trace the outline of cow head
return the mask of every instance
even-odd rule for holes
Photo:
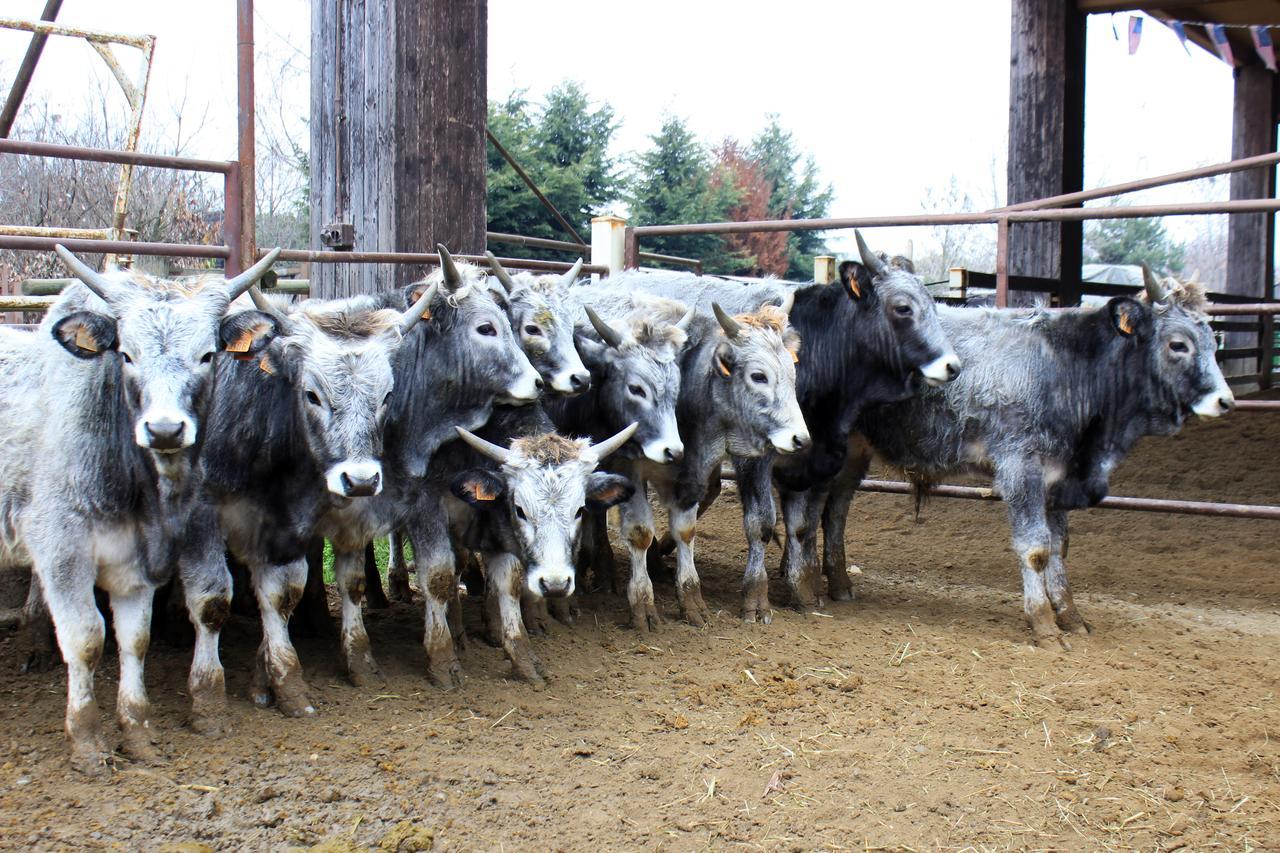
[[[581,359],[574,342],[574,311],[567,299],[567,290],[576,280],[582,265],[581,259],[562,276],[535,276],[528,274],[509,275],[491,253],[486,253],[494,276],[506,294],[510,324],[526,355],[553,392],[567,396],[578,395],[590,386],[590,374]]]
[[[268,271],[280,250],[276,249],[248,270],[229,280],[209,276],[189,281],[164,280],[132,272],[97,273],[60,245],[55,247],[62,262],[98,299],[85,301],[83,308],[60,317],[50,328],[56,341],[72,355],[82,359],[119,358],[124,393],[134,419],[133,436],[138,446],[160,454],[174,454],[192,446],[197,441],[200,420],[206,408],[213,379],[214,354],[223,349],[245,357],[260,353],[279,331],[275,318],[254,310],[224,317],[230,303]]]
[[[1144,264],[1144,299],[1141,303],[1120,296],[1107,304],[1113,324],[1120,335],[1146,342],[1150,369],[1156,384],[1156,394],[1173,408],[1175,425],[1189,413],[1209,418],[1227,414],[1234,406],[1235,400],[1215,358],[1216,344],[1206,311],[1208,305],[1203,286],[1197,283],[1168,278],[1161,283]]]
[[[459,474],[450,485],[453,494],[476,507],[492,509],[502,513],[516,554],[525,566],[527,589],[536,596],[568,596],[575,588],[575,557],[583,522],[588,511],[602,511],[631,497],[635,488],[625,476],[594,471],[599,461],[626,443],[637,430],[634,423],[616,435],[594,446],[584,440],[572,440],[553,433],[514,440],[508,450],[456,427],[461,438],[485,456],[500,464],[498,470],[474,469]]]
[[[694,316],[694,310],[671,300],[651,298],[636,301],[634,308],[616,323],[605,322],[589,305],[584,310],[600,341],[579,334],[578,345],[598,384],[597,394],[605,421],[612,424],[635,422],[638,426],[633,439],[647,459],[661,464],[676,462],[683,458],[684,448],[677,425],[676,409],[680,388],[679,356],[687,341],[687,329]]]
[[[877,350],[891,356],[892,366],[908,374],[916,371],[929,386],[939,386],[954,379],[962,365],[940,324],[934,302],[906,259],[884,260],[868,248],[860,233],[854,232],[863,263],[847,261],[840,265],[841,284],[849,298],[873,316],[872,333],[877,340]]]
[[[731,452],[740,455],[758,455],[769,449],[784,454],[803,450],[810,445],[810,435],[796,397],[795,364],[799,357],[800,336],[788,325],[786,312],[768,304],[751,313],[731,317],[713,302],[713,311],[723,334],[714,351],[715,393],[722,399],[717,402],[729,413],[730,430],[728,441]]]
[[[273,308],[254,288],[252,294],[256,305],[275,316],[282,332],[258,366],[282,377],[293,390],[295,407],[306,447],[324,477],[329,492],[345,499],[380,494],[384,484],[382,465],[383,428],[394,387],[392,363],[405,335],[419,320],[436,292],[429,288],[404,313],[380,308],[372,297],[304,303],[288,313]]]

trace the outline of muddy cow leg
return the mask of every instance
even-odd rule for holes
[[[546,670],[531,648],[522,613],[520,600],[524,585],[524,572],[518,560],[512,554],[489,552],[485,556],[489,586],[496,590],[498,617],[500,621],[502,646],[512,664],[512,673],[514,677],[528,682],[539,688],[545,684]]]
[[[779,495],[781,503],[785,534],[782,568],[790,590],[792,607],[798,610],[810,610],[821,606],[821,597],[813,587],[814,578],[805,561],[805,542],[811,534],[808,525],[810,515],[810,493],[780,490]]]
[[[335,546],[334,571],[342,609],[341,642],[346,670],[351,681],[357,687],[368,688],[380,685],[385,680],[372,654],[369,639],[363,619],[361,608],[366,582],[364,549],[341,551]]]
[[[364,551],[363,570],[365,582],[365,600],[370,609],[386,609],[390,607],[390,601],[387,596],[382,583],[382,579],[377,566],[376,552],[373,542],[368,542]]]
[[[657,630],[662,621],[656,607],[652,582],[648,574],[647,559],[648,550],[654,539],[654,522],[652,509],[647,496],[647,483],[636,482],[637,487],[631,498],[619,505],[621,531],[627,545],[630,562],[630,575],[627,594],[632,613],[632,626],[638,630],[647,632]]]
[[[800,537],[801,557],[806,586],[814,592],[817,608],[825,608],[827,601],[824,592],[824,580],[818,556],[818,535],[823,513],[829,493],[829,488],[819,487],[810,490],[806,495],[803,528],[804,535]]]
[[[387,596],[393,601],[404,603],[412,602],[412,593],[410,583],[411,564],[406,561],[404,551],[404,532],[397,528],[391,532],[389,539],[390,553],[387,582]]]
[[[20,668],[22,673],[47,672],[61,660],[58,656],[53,624],[38,576],[32,572],[27,599],[22,610],[20,634],[21,642],[26,646],[26,653]]]
[[[710,612],[701,594],[700,578],[697,573],[694,557],[694,543],[696,531],[697,505],[695,504],[681,510],[673,506],[668,507],[672,531],[676,544],[676,583],[679,602],[683,615],[688,622],[696,627],[702,627],[711,621]]]
[[[288,621],[302,596],[307,577],[307,562],[304,558],[285,564],[257,566],[252,569],[254,588],[261,615],[263,638],[258,652],[252,688],[252,700],[260,707],[269,706],[273,695],[280,711],[288,716],[310,716],[317,713],[308,696],[309,690],[303,676],[301,665],[288,632]]]
[[[443,689],[450,689],[460,686],[462,673],[449,623],[449,610],[457,594],[457,581],[455,573],[455,560],[444,521],[434,514],[417,513],[408,531],[414,552],[419,587],[424,597],[424,648],[426,655],[428,677],[432,684]]]
[[[607,512],[589,512],[583,533],[583,539],[579,550],[578,573],[580,582],[585,584],[589,581],[590,589],[607,589],[614,594],[620,594],[620,589],[617,564],[609,538],[607,516]]]
[[[853,585],[848,573],[845,549],[845,542],[847,518],[857,489],[869,466],[871,456],[869,446],[856,438],[851,444],[850,451],[842,471],[832,483],[823,511],[822,521],[823,535],[823,572],[827,579],[829,597],[836,601],[850,601],[854,599]]]
[[[742,618],[744,622],[759,622],[767,624],[771,622],[773,610],[768,598],[768,582],[764,563],[765,545],[773,538],[776,521],[776,513],[772,492],[772,457],[746,458],[735,457],[733,461],[737,473],[740,498],[742,502],[744,530],[747,541],[748,553],[742,589]]]
[[[41,581],[61,652],[67,666],[68,687],[65,726],[72,768],[87,774],[100,775],[104,772],[109,758],[103,737],[99,712],[94,692],[94,674],[101,657],[105,638],[104,621],[97,607],[92,584],[96,573],[86,556],[78,559],[73,555],[63,555],[61,559],[51,560],[49,570],[41,573]],[[78,543],[84,541],[84,537],[67,537]]]
[[[550,609],[548,600],[525,589],[518,594],[519,601],[526,632],[531,636],[542,636],[550,633]]]
[[[1063,511],[1052,511],[1047,515],[1052,538],[1051,553],[1045,576],[1047,593],[1055,612],[1057,624],[1063,631],[1083,635],[1092,632],[1092,626],[1084,620],[1075,606],[1067,575],[1066,563],[1069,540],[1067,512]]]
[[[150,763],[157,761],[160,757],[154,746],[149,717],[150,708],[143,677],[146,652],[149,646],[152,610],[155,588],[139,581],[136,585],[111,591],[110,598],[114,630],[118,648],[120,670],[117,704],[117,716],[122,736],[122,751],[134,760]],[[136,574],[141,575],[140,566]]]
[[[1024,598],[1024,613],[1036,644],[1043,648],[1063,648],[1070,650],[1070,646],[1057,625],[1054,611],[1047,594],[1044,572],[1049,563],[1051,552],[1051,536],[1046,517],[1045,502],[1046,493],[1042,472],[1037,461],[1018,459],[1004,463],[996,473],[995,483],[1007,505],[1012,533],[1012,545],[1020,561]]]
[[[195,645],[188,680],[188,689],[192,704],[190,721],[192,729],[203,734],[224,734],[230,731],[227,710],[224,670],[219,655],[220,632],[231,610],[232,579],[222,547],[221,536],[217,534],[199,559],[180,561],[179,570],[188,617],[195,631]]]
[[[324,577],[324,561],[325,539],[317,538],[308,543],[306,554],[307,574],[303,593],[290,621],[290,633],[296,637],[314,637],[335,638],[337,634],[330,611]]]

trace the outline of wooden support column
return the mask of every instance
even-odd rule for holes
[[[1232,158],[1275,152],[1277,144],[1277,94],[1276,77],[1259,62],[1234,69],[1234,101],[1232,139]],[[1227,293],[1270,299],[1274,296],[1274,214],[1235,214],[1228,219]],[[1276,171],[1274,167],[1237,172],[1230,176],[1230,199],[1272,198],[1275,192]],[[1234,359],[1223,365],[1229,375],[1252,374],[1261,361]],[[1227,348],[1253,347],[1262,343],[1250,333],[1229,333],[1226,337]],[[1264,331],[1270,325],[1263,322]]]
[[[437,241],[457,253],[481,253],[485,249],[487,0],[313,0],[312,9],[311,172],[311,247],[321,249],[321,227],[339,221],[353,224],[357,251],[434,252]],[[329,298],[385,290],[421,277],[429,268],[419,266],[314,264],[311,277],[313,295]]]
[[[1086,15],[1078,11],[1075,0],[1012,0],[1010,103],[1007,200],[1012,204],[1083,189],[1083,158]],[[1082,222],[1013,223],[1009,230],[1009,274],[1061,279],[1060,297],[1063,304],[1075,304],[1079,299],[1082,240]]]

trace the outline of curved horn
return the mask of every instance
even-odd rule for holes
[[[683,331],[687,331],[695,316],[695,308],[691,305],[684,315],[676,322],[675,326]]]
[[[292,329],[292,325],[286,314],[270,303],[257,284],[249,286],[248,292],[256,309],[272,317],[277,321],[281,334],[289,334]]]
[[[638,422],[632,422],[631,424],[615,435],[598,443],[591,445],[591,451],[595,453],[598,460],[603,459],[623,446],[634,434],[638,428]]]
[[[859,230],[855,230],[855,237],[861,259],[862,264],[872,273],[873,277],[884,274],[884,264],[876,254],[870,250],[862,236]]]
[[[617,349],[622,345],[622,338],[619,332],[608,324],[589,306],[583,306],[591,324],[597,333],[608,346]]]
[[[714,315],[728,338],[735,341],[741,333],[742,329],[741,325],[724,311],[717,302],[713,302],[712,307]]]
[[[460,426],[455,426],[456,431],[462,440],[482,455],[501,464],[505,464],[511,455],[509,450],[477,436]]]
[[[1152,304],[1165,301],[1167,295],[1165,289],[1161,283],[1152,271],[1147,263],[1143,262],[1142,266],[1144,285],[1147,294]]]
[[[108,295],[117,285],[105,276],[93,270],[71,252],[60,244],[56,244],[54,248],[63,264],[71,274],[81,281],[94,293],[106,302],[110,302]]]
[[[282,250],[278,247],[268,252],[264,257],[247,270],[226,281],[229,299],[233,301],[264,276],[275,262]]]
[[[575,263],[560,279],[558,283],[560,287],[567,287],[574,284],[579,276],[583,265],[583,260],[580,256]]]
[[[443,244],[437,244],[437,249],[440,256],[440,265],[443,275],[445,290],[451,292],[461,286],[463,282],[462,276],[451,255]]]
[[[421,297],[401,314],[398,324],[399,331],[403,335],[407,334],[413,327],[427,312],[432,301],[439,289],[439,284],[433,284],[424,290]]]
[[[517,286],[507,271],[502,266],[492,252],[486,250],[485,255],[488,260],[492,273],[499,281],[508,294],[512,293]]]

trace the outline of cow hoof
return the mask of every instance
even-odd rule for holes
[[[742,618],[743,623],[750,624],[758,624],[771,625],[773,612],[770,607],[758,608],[753,607],[743,611]]]
[[[1062,631],[1082,636],[1087,636],[1093,632],[1093,627],[1079,613],[1073,606],[1057,614],[1056,619],[1057,625]]]
[[[309,700],[305,691],[296,689],[291,691],[277,690],[276,700],[279,711],[287,717],[299,718],[316,716],[318,712]]]
[[[31,651],[24,662],[20,666],[20,673],[25,674],[34,674],[50,672],[61,660],[53,650],[40,649]]]
[[[233,730],[229,722],[220,716],[199,714],[191,716],[190,727],[196,733],[204,736],[215,737],[231,735]]]
[[[166,763],[164,759],[152,742],[150,733],[140,727],[125,728],[122,734],[121,752],[135,763],[154,765]]]
[[[1038,634],[1034,636],[1034,640],[1035,644],[1038,648],[1047,650],[1071,652],[1073,650],[1070,642],[1064,634],[1057,632],[1050,634]]]
[[[636,629],[643,632],[657,632],[663,621],[652,603],[639,603],[632,605],[632,626]]]
[[[460,662],[455,658],[442,661],[428,661],[427,677],[433,686],[443,690],[452,690],[460,687],[462,680],[462,670]]]
[[[500,633],[500,629],[496,627],[486,626],[484,634],[484,639],[487,644],[494,648],[503,648],[503,639]],[[526,624],[526,632],[528,628]]]
[[[254,706],[260,709],[265,709],[270,707],[273,703],[273,697],[269,690],[255,689],[251,693],[251,700]]]
[[[409,576],[414,570],[413,564],[409,563],[405,574],[389,574],[386,592],[388,598],[393,602],[406,603],[412,603],[412,592],[409,582]]]
[[[379,687],[386,683],[386,679],[372,658],[364,657],[349,662],[347,673],[350,680],[355,687],[361,689],[371,689]]]
[[[97,778],[104,778],[113,766],[110,756],[103,750],[88,750],[79,752],[73,752],[69,759],[72,769],[86,776]]]

